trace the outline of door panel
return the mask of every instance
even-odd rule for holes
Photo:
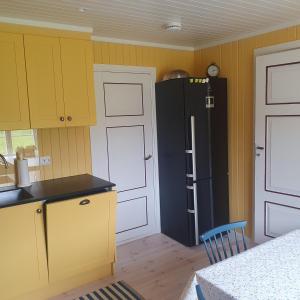
[[[63,93],[61,69],[60,47],[58,38],[25,35],[25,50],[28,86],[31,126],[34,128],[65,127],[65,120],[61,119],[65,115],[64,110]]]
[[[47,224],[47,242],[48,252],[49,274],[51,281],[67,278],[80,273],[96,269],[96,268],[114,261],[115,249],[114,250],[115,217],[114,219],[116,198],[115,192],[105,192],[105,193],[52,203],[46,204]],[[90,200],[88,204],[82,205],[82,200]]]
[[[300,174],[300,161],[299,157],[300,141],[300,116],[267,116],[266,119],[266,177],[266,190],[291,195],[300,196],[300,186],[299,182]]]
[[[299,60],[300,62],[300,49],[260,56],[256,58],[256,92],[255,125],[255,200],[254,229],[256,242],[262,242],[285,233],[294,229],[300,228],[299,218],[300,202],[300,183],[299,179],[300,173],[300,136],[299,132],[300,122],[300,92],[298,80],[300,73]]]
[[[0,129],[2,130],[23,129],[30,128],[27,91],[26,75],[24,53],[23,36],[20,34],[0,33],[0,97],[1,101],[0,118]]]
[[[66,118],[67,126],[78,126],[91,125],[95,123],[95,101],[93,75],[93,65],[92,42],[90,41],[66,39],[60,39],[62,68],[63,78],[64,97]]]
[[[154,163],[152,158],[154,154],[153,145],[152,105],[151,90],[151,84],[155,84],[148,73],[124,71],[128,69],[124,66],[124,70],[95,72],[95,81],[97,101],[97,110],[98,122],[96,126],[91,128],[92,158],[93,164],[93,174],[98,177],[105,178],[115,183],[118,193],[117,242],[122,242],[131,240],[157,232],[154,197]],[[147,199],[147,206],[144,200]]]
[[[105,114],[107,117],[118,116],[126,116],[143,115],[143,86],[140,84],[130,83],[132,84],[112,83],[104,83],[104,92],[105,110]],[[117,100],[122,98],[121,102]]]
[[[121,233],[125,231],[132,230],[144,226],[148,226],[147,205],[147,197],[140,197],[142,198],[131,199],[119,203],[117,211],[117,233]],[[135,216],[134,218],[131,216]]]
[[[145,187],[146,183],[145,147],[144,126],[136,125],[138,126],[109,127],[107,130],[108,158],[109,180],[115,183],[118,187],[119,192]],[[131,170],[129,177],[129,170]]]
[[[280,104],[295,103],[299,102],[300,88],[299,81],[298,79],[300,75],[300,64],[299,62],[286,64],[281,65],[267,66],[267,79],[266,77],[267,85],[267,98],[266,100],[267,104]]]
[[[300,228],[300,208],[292,207],[278,204],[274,203],[266,202],[265,205],[265,210],[266,214],[265,219],[265,234],[270,237],[277,237],[290,231],[296,228]],[[283,222],[278,222],[279,219]]]
[[[42,214],[37,214],[36,210],[42,208],[40,203],[29,204],[0,209],[0,256],[1,274],[0,287],[2,299],[9,299],[26,293],[39,288],[47,284],[48,277],[44,235],[43,218]]]

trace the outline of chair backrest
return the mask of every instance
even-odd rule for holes
[[[206,232],[200,236],[200,240],[204,243],[205,247],[210,263],[213,264],[241,252],[243,247],[243,250],[247,250],[247,245],[245,240],[244,229],[248,221],[239,221],[214,228]],[[237,228],[241,230],[242,242],[242,246],[239,242],[237,231],[236,232]]]

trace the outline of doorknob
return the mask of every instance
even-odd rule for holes
[[[145,160],[146,161],[152,158],[152,155],[149,155],[144,158]]]
[[[256,146],[256,149],[259,150],[264,150],[264,147],[260,146]],[[259,157],[260,155],[260,153],[256,153],[256,156]]]

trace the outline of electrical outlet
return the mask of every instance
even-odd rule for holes
[[[50,165],[51,163],[51,157],[49,156],[44,156],[40,157],[40,165],[43,166]]]

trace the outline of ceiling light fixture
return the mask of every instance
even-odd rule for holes
[[[182,24],[179,22],[170,22],[165,24],[164,23],[163,27],[165,30],[170,31],[178,31],[182,30]]]

